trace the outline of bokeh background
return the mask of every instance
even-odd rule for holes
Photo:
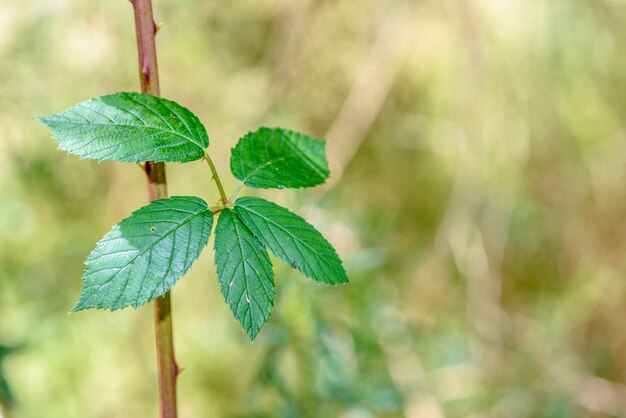
[[[258,339],[251,344],[222,302],[209,249],[172,292],[177,356],[184,370],[178,382],[181,417],[367,418],[372,417],[626,417],[626,53],[626,2],[619,0],[261,0],[257,1],[155,0],[155,18],[163,24],[157,39],[163,95],[192,109],[205,123],[211,139],[210,150],[229,191],[238,186],[228,172],[229,151],[239,137],[260,125],[282,126],[327,138],[333,178],[326,186],[313,190],[260,192],[304,215],[338,247],[352,282],[335,288],[318,285],[277,262],[277,307]],[[79,296],[84,259],[109,227],[147,202],[144,176],[134,165],[83,161],[57,150],[46,129],[31,118],[55,113],[93,96],[138,89],[137,62],[131,5],[127,0],[1,0],[0,13],[0,416],[21,418],[154,417],[158,414],[151,306],[112,313],[97,311],[66,314]],[[167,166],[171,195],[197,194],[213,203],[218,197],[204,163]]]

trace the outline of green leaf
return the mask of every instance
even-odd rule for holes
[[[260,198],[252,197],[242,197],[237,200],[234,210],[258,239],[276,256],[314,280],[330,284],[348,283],[348,279],[341,261],[333,247],[317,230],[303,219],[289,211],[285,208]]]
[[[172,101],[145,94],[126,92],[94,98],[78,104],[59,114],[36,119],[49,127],[60,148],[81,157],[99,160],[113,160],[123,162],[139,162],[151,160],[159,162],[186,162],[202,158],[209,142],[205,128],[192,112]]]
[[[236,213],[229,209],[223,209],[220,214],[215,234],[215,260],[218,279],[222,294],[231,311],[253,341],[262,327],[269,319],[274,303],[275,290],[272,267],[266,250],[261,243],[244,224]]]
[[[196,197],[175,196],[168,199],[155,200],[148,205],[136,211],[117,225],[99,241],[95,249],[86,260],[86,268],[83,278],[83,288],[81,298],[71,311],[75,312],[92,307],[115,310],[130,306],[137,307],[165,294],[191,266],[207,243],[213,223],[213,215],[204,201]]]
[[[249,187],[260,188],[291,188],[312,187],[323,183],[329,177],[329,171],[325,153],[325,140],[317,140],[302,134],[281,128],[261,128],[242,137],[232,151],[231,158],[231,170],[234,176]]]

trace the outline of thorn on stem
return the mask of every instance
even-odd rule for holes
[[[150,70],[147,56],[143,55],[142,58],[142,66],[141,71],[146,81],[149,81],[150,77]]]
[[[154,34],[156,35],[163,25],[163,22],[160,22],[158,25],[153,19]]]

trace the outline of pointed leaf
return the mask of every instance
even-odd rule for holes
[[[99,160],[113,160],[123,162],[139,162],[151,160],[159,162],[186,162],[202,158],[209,140],[205,129],[196,116],[187,109],[172,101],[145,94],[126,92],[94,98],[78,104],[59,114],[36,119],[49,127],[60,148],[81,157]]]
[[[231,170],[235,177],[240,180],[248,187],[261,188],[291,188],[312,187],[323,183],[329,176],[328,164],[326,158],[324,140],[317,140],[302,134],[285,129],[277,128],[261,128],[242,137],[232,151],[231,158]]]
[[[275,291],[272,267],[266,250],[236,214],[231,209],[223,209],[219,217],[215,235],[215,261],[217,269],[217,274],[222,294],[232,313],[253,340],[269,318],[274,304]]]
[[[115,310],[129,306],[138,307],[166,293],[191,266],[207,243],[213,222],[213,215],[204,201],[196,197],[177,196],[166,199],[156,200],[136,211],[128,218],[124,219],[99,241],[95,249],[87,258],[81,298],[71,311],[75,312],[92,307]]]
[[[237,200],[234,210],[253,233],[274,255],[314,280],[330,284],[337,284],[349,282],[341,261],[336,252],[329,242],[313,227],[302,218],[294,214],[285,208],[260,198],[252,197],[242,197]]]

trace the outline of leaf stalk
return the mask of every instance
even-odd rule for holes
[[[212,173],[212,177],[215,182],[220,194],[221,200],[224,205],[228,205],[228,199],[225,192],[215,166],[213,162],[206,151],[203,158],[207,163]]]

